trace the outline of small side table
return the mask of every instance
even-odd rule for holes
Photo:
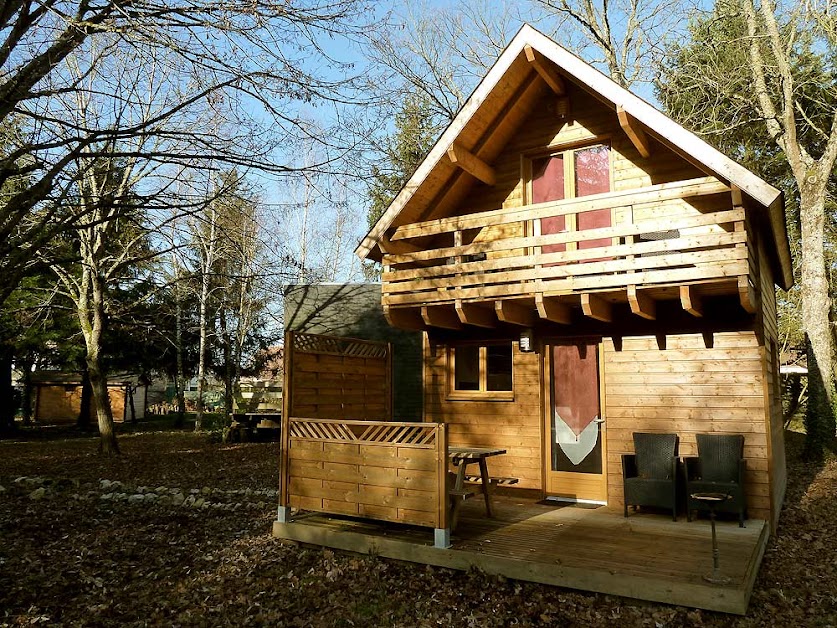
[[[696,500],[704,503],[709,507],[712,538],[712,546],[713,568],[711,573],[704,576],[704,580],[712,584],[720,585],[729,584],[731,578],[720,575],[720,567],[719,565],[720,553],[717,542],[715,522],[715,507],[719,504],[731,498],[730,494],[724,493],[695,493],[690,496]]]

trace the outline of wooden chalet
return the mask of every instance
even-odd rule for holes
[[[452,567],[474,566],[511,577],[732,612],[744,612],[768,535],[777,526],[786,480],[779,383],[775,286],[790,288],[792,272],[782,193],[531,27],[525,26],[514,38],[356,252],[359,257],[382,262],[382,306],[391,326],[423,333],[423,422],[397,422],[388,393],[388,346],[298,335],[287,340],[281,500],[275,532],[280,537]],[[678,433],[681,456],[696,455],[696,433],[744,434],[748,527],[720,529],[722,559],[735,574],[727,587],[707,585],[700,577],[711,563],[706,522],[664,521],[643,514],[622,518],[623,491],[621,455],[632,452],[634,432]],[[495,504],[494,518],[487,518],[478,500],[467,501],[452,535],[448,448],[453,445],[506,451],[487,460],[492,476],[515,482]],[[405,527],[395,532],[374,521],[435,527],[435,548]],[[555,508],[537,501],[546,498],[607,507],[595,510]]]

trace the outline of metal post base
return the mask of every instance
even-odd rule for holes
[[[450,539],[450,528],[434,528],[434,547],[441,549],[446,549],[451,546]]]
[[[291,516],[291,508],[288,506],[279,506],[277,510],[277,521],[280,523],[286,523],[290,522]]]

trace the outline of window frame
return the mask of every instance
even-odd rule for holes
[[[472,343],[458,343],[447,347],[446,369],[447,373],[447,400],[513,401],[515,389],[514,362],[515,353],[513,341],[509,340],[508,345],[511,349],[511,390],[487,390],[488,374],[488,346],[506,345],[506,342],[499,341]],[[479,390],[456,390],[456,375],[455,364],[457,347],[469,347],[477,346],[479,350],[478,355]]]
[[[521,175],[525,197],[524,205],[533,205],[533,162],[539,159],[559,156],[563,156],[564,176],[564,199],[577,199],[575,153],[598,146],[604,146],[608,152],[608,168],[609,188],[613,193],[615,183],[613,158],[614,154],[611,136],[600,136],[582,141],[567,144],[550,146],[544,149],[521,154]],[[573,232],[578,231],[578,213],[565,214],[565,232]],[[541,235],[540,219],[527,221],[527,234],[537,236]],[[577,250],[577,243],[571,242],[567,244],[567,251]],[[614,209],[611,209],[611,225],[615,225],[617,216]],[[618,244],[618,239],[614,239],[613,244]]]

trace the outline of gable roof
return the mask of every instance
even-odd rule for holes
[[[402,189],[355,250],[357,257],[380,259],[379,241],[389,228],[396,225],[405,207],[417,197],[431,198],[443,189],[455,168],[451,169],[446,154],[455,141],[464,142],[466,151],[482,148],[481,138],[496,131],[500,117],[512,115],[529,65],[525,60],[525,49],[528,45],[557,67],[562,78],[570,80],[616,110],[621,109],[643,125],[648,134],[688,161],[736,187],[767,212],[775,247],[767,252],[774,256],[776,284],[787,290],[793,283],[790,249],[787,236],[783,193],[722,153],[637,96],[633,94],[529,25],[523,25]],[[482,156],[488,161],[495,155]]]

